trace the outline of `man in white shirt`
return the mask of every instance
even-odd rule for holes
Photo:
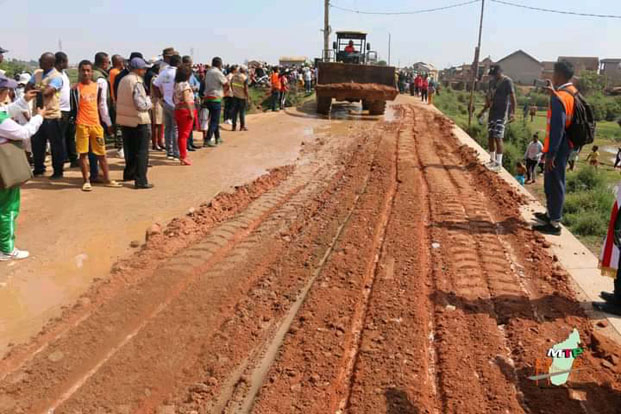
[[[65,53],[60,51],[55,54],[55,69],[61,74],[62,80],[62,85],[60,91],[60,99],[61,121],[62,136],[64,137],[65,141],[67,158],[70,163],[70,167],[74,168],[79,166],[77,158],[75,139],[75,129],[74,122],[71,117],[70,92],[71,85],[70,80],[66,72],[68,65],[68,58]]]
[[[543,146],[539,140],[539,136],[538,133],[535,133],[531,142],[528,146],[524,156],[526,163],[527,171],[526,184],[532,183],[536,183],[536,168],[540,161],[543,154]]]
[[[177,127],[175,117],[175,105],[173,101],[173,95],[177,68],[181,63],[181,58],[178,54],[170,57],[168,66],[161,70],[153,85],[157,89],[153,92],[159,97],[163,98],[163,104],[165,136],[165,143],[168,159],[179,159],[179,151],[177,137]]]

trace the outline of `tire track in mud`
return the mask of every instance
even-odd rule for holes
[[[164,340],[176,337],[174,323],[187,322],[188,309],[177,303],[197,281],[205,280],[204,271],[226,273],[233,266],[221,263],[236,246],[240,246],[230,257],[242,264],[247,251],[263,241],[257,230],[271,217],[272,226],[281,224],[278,208],[301,192],[305,194],[292,201],[292,207],[303,205],[306,199],[313,196],[313,192],[330,181],[331,169],[323,162],[300,169],[297,175],[279,187],[266,193],[236,218],[218,227],[202,242],[188,249],[185,253],[161,266],[152,277],[106,304],[93,315],[35,357],[22,371],[12,376],[0,386],[9,401],[0,408],[9,407],[8,413],[15,407],[30,413],[56,408],[80,390],[77,396],[89,401],[95,400],[94,407],[100,407],[108,403],[115,409],[126,410],[131,404],[113,405],[126,396],[128,401],[140,401],[159,394],[148,387],[137,391],[136,373],[143,376],[159,364],[147,352],[151,365],[132,373],[144,349],[159,350],[166,359],[166,353],[175,349],[163,349],[154,344],[154,339]],[[171,319],[172,324],[159,326],[160,338],[148,325],[158,318],[165,319],[171,303],[182,310]],[[127,390],[122,393],[98,392],[97,388],[111,381],[127,382]],[[49,381],[34,390],[28,387],[33,377],[53,377],[54,381]],[[114,325],[120,314],[124,312],[123,326]],[[56,412],[68,411],[72,404],[68,403]],[[127,376],[120,375],[124,364],[128,366]],[[160,372],[164,378],[170,378],[170,372]],[[82,348],[82,352],[71,353],[76,347]],[[73,409],[82,409],[85,405],[80,403]],[[135,295],[144,301],[128,299]],[[213,289],[214,293],[227,294],[221,290]],[[107,366],[118,364],[116,370]],[[85,356],[84,347],[90,351]],[[128,393],[129,389],[138,393]],[[227,308],[217,310],[226,312]],[[183,351],[178,354],[183,358]]]
[[[352,366],[357,354],[361,324],[365,313],[366,298],[370,293],[378,256],[383,242],[383,236],[396,186],[397,126],[386,123],[375,128],[381,129],[382,139],[377,156],[371,167],[369,182],[339,240],[335,252],[329,259],[302,307],[284,343],[279,356],[268,373],[267,380],[255,402],[252,412],[262,413],[285,412],[336,412],[343,401],[347,399]]]
[[[361,350],[357,358],[352,377],[351,391],[345,411],[353,413],[364,413],[397,412],[406,414],[418,412],[419,407],[424,407],[426,412],[440,412],[441,402],[437,394],[436,355],[430,339],[434,336],[434,324],[429,297],[432,283],[429,277],[429,247],[431,243],[427,230],[429,214],[425,201],[427,190],[414,148],[413,121],[413,107],[404,106],[398,109],[402,124],[399,134],[399,149],[397,163],[398,189],[394,200],[393,213],[388,224],[374,289],[372,290],[361,339]]]
[[[551,344],[565,339],[574,327],[579,327],[583,341],[588,347],[592,330],[588,319],[579,306],[569,285],[566,275],[543,248],[546,243],[542,237],[534,234],[522,220],[518,209],[519,197],[500,179],[479,165],[474,166],[468,156],[462,158],[455,138],[450,131],[450,123],[444,118],[429,112],[425,115],[430,132],[435,131],[439,139],[434,140],[432,154],[445,154],[439,160],[457,191],[452,200],[452,212],[461,211],[461,215],[446,223],[450,230],[468,234],[471,238],[466,243],[471,247],[463,258],[470,265],[478,261],[481,279],[473,285],[471,276],[464,282],[465,292],[444,296],[443,301],[456,300],[469,313],[486,315],[496,322],[500,334],[496,335],[504,349],[493,362],[501,371],[515,392],[520,408],[515,412],[556,412],[560,409],[569,412],[602,413],[615,411],[613,400],[621,401],[621,393],[604,386],[595,387],[596,383],[617,382],[608,373],[600,371],[595,380],[589,373],[597,372],[602,361],[589,355],[585,357],[585,365],[590,367],[583,378],[574,379],[575,383],[562,387],[542,388],[526,378],[534,373],[534,359],[545,359],[545,353]],[[570,390],[582,390],[585,384],[595,397],[581,402]],[[465,251],[456,251],[455,262]]]

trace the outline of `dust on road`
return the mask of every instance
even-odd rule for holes
[[[14,349],[0,364],[0,413],[136,412],[376,413],[617,412],[621,398],[620,348],[591,330],[590,323],[568,286],[567,276],[546,250],[544,238],[534,235],[519,215],[520,196],[502,180],[479,165],[470,150],[460,146],[452,135],[450,122],[420,104],[396,105],[388,120],[356,123],[341,136],[309,142],[295,168],[282,168],[171,223],[162,233],[157,232],[133,259],[121,261],[110,278],[96,284],[92,290],[32,342]],[[565,387],[551,387],[527,380],[552,343],[564,338],[576,326],[588,351],[582,357],[582,368]]]

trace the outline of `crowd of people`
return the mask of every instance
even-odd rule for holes
[[[396,73],[396,81],[400,93],[405,93],[409,91],[410,95],[420,97],[422,102],[433,104],[433,99],[435,95],[440,93],[440,86],[439,82],[427,73],[419,73],[409,70],[401,70]]]
[[[78,80],[73,85],[68,75],[69,59],[65,52],[43,53],[39,59],[39,68],[32,73],[18,73],[13,80],[0,73],[0,144],[9,143],[13,145],[0,145],[0,260],[24,259],[30,254],[15,247],[15,226],[20,207],[20,185],[32,177],[45,175],[47,154],[51,154],[52,180],[63,180],[66,166],[81,169],[83,191],[91,192],[95,183],[112,188],[121,188],[123,184],[111,178],[107,158],[107,142],[113,141],[117,156],[125,161],[122,181],[134,182],[134,189],[151,189],[154,185],[148,180],[149,151],[166,152],[166,159],[184,166],[192,166],[189,153],[205,147],[215,147],[223,142],[220,130],[221,121],[230,125],[232,131],[247,131],[246,114],[250,99],[249,86],[260,86],[271,92],[271,107],[275,111],[285,107],[290,88],[302,89],[311,94],[317,73],[310,67],[279,68],[258,64],[248,67],[241,65],[223,65],[222,58],[214,57],[210,65],[194,64],[190,56],[183,56],[172,47],[163,49],[160,61],[148,63],[140,52],[134,52],[126,59],[117,54],[111,56],[104,52],[95,53],[93,60],[83,60],[78,63]],[[200,144],[194,140],[194,131],[200,131],[203,138]],[[0,47],[0,64],[8,51]]]

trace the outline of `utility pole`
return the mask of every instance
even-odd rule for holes
[[[388,52],[388,66],[391,66],[391,34],[389,31],[389,35]]]
[[[474,93],[477,82],[478,76],[479,62],[481,43],[483,23],[485,3],[485,0],[482,0],[481,7],[480,21],[478,37],[478,42],[477,46],[475,50],[475,55],[473,65],[473,77],[471,86],[470,97],[469,109],[468,128],[470,130],[473,115],[474,111]]]
[[[323,59],[326,63],[330,58],[329,48],[330,32],[329,16],[330,0],[324,0],[324,27],[323,31],[324,37],[324,44]]]
[[[59,51],[62,51],[62,40],[63,39],[59,38],[58,43],[58,47]]]

